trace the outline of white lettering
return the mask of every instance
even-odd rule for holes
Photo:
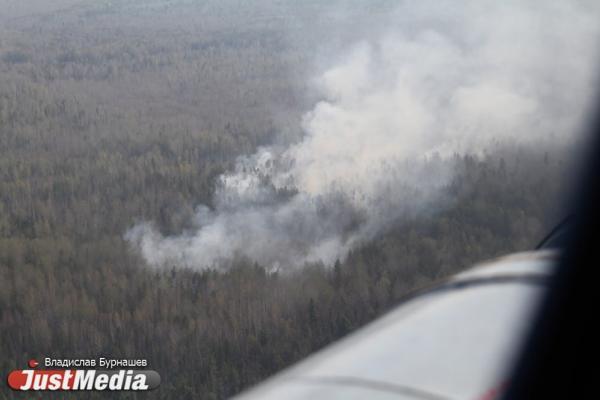
[[[21,390],[28,390],[30,389],[32,385],[33,375],[34,371],[32,370],[24,370],[21,372],[27,376],[27,379],[25,385],[21,386],[20,389]]]

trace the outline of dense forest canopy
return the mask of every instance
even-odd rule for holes
[[[564,178],[573,160],[573,147],[547,142],[537,147],[499,142],[477,154],[455,154],[446,161],[454,172],[441,190],[445,206],[396,219],[332,263],[308,262],[298,269],[276,269],[243,255],[229,259],[226,268],[189,268],[175,265],[151,266],[125,238],[125,233],[139,222],[151,221],[163,236],[176,235],[191,230],[199,203],[213,208],[219,176],[235,169],[238,156],[248,156],[267,145],[296,143],[303,136],[302,117],[320,97],[310,86],[311,75],[334,49],[363,38],[371,23],[385,17],[396,5],[391,1],[364,2],[276,1],[106,1],[17,2],[0,0],[0,372],[22,367],[28,359],[38,357],[84,357],[145,358],[162,376],[161,387],[145,397],[218,399],[229,397],[379,316],[411,291],[448,276],[481,260],[509,252],[531,249],[560,217],[559,200],[566,187]],[[0,398],[21,398],[3,386]],[[118,394],[123,398],[137,398],[132,394]]]

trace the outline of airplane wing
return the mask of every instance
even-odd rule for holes
[[[237,397],[241,400],[318,399],[424,399],[433,400],[456,399],[495,399],[506,384],[512,366],[543,294],[556,263],[558,252],[553,249],[511,255],[482,264],[437,285],[414,294],[386,315],[354,333]]]

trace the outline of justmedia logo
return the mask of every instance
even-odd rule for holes
[[[108,370],[82,369],[70,369],[38,370],[34,369],[40,364],[35,360],[30,360],[28,364],[29,369],[11,371],[8,377],[8,384],[11,389],[21,391],[101,391],[107,390],[112,391],[145,391],[154,389],[158,387],[161,379],[159,374],[152,370],[136,370],[130,369]]]

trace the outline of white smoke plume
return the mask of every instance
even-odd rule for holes
[[[372,238],[400,219],[437,209],[447,202],[442,195],[453,174],[450,160],[454,154],[481,153],[492,144],[505,141],[535,144],[567,140],[578,132],[594,93],[600,8],[596,3],[576,1],[489,2],[480,0],[459,2],[403,2],[387,23],[386,32],[356,44],[315,80],[323,97],[303,119],[304,138],[292,145],[263,147],[253,155],[239,158],[235,170],[221,176],[214,194],[214,209],[198,206],[194,231],[164,238],[150,223],[134,226],[125,237],[137,247],[149,264],[210,269],[236,257],[245,257],[272,268],[296,267],[315,260],[328,264],[344,258],[353,247]]]

